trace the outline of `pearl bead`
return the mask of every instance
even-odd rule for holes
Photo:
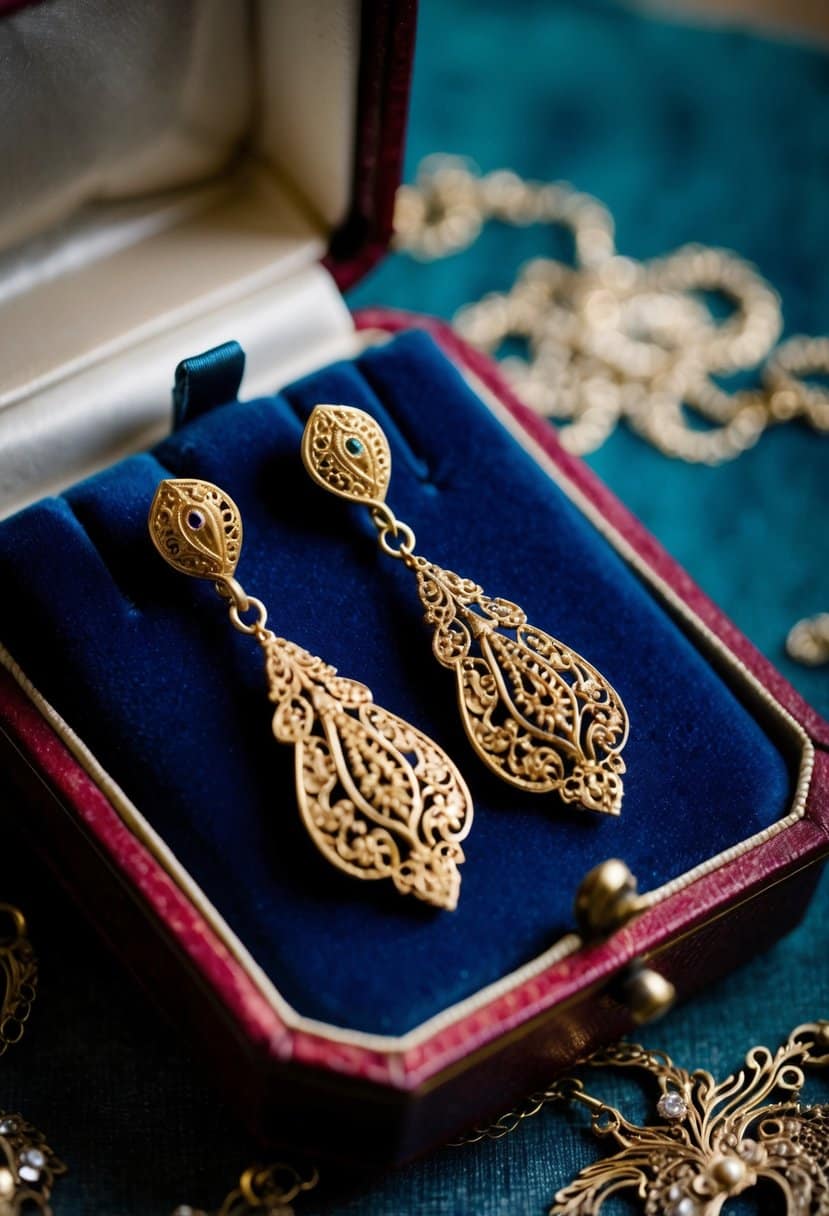
[[[720,1190],[731,1191],[744,1180],[746,1172],[745,1162],[734,1156],[727,1156],[719,1159],[713,1163],[709,1172],[712,1180]]]
[[[671,1216],[695,1216],[698,1210],[696,1202],[690,1196],[685,1196],[671,1208]]]

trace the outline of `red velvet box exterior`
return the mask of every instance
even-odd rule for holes
[[[808,902],[829,844],[829,728],[701,592],[685,573],[580,461],[561,450],[551,428],[514,399],[489,361],[463,345],[445,326],[375,310],[358,318],[360,327],[391,332],[413,325],[427,325],[450,358],[499,402],[551,467],[603,518],[639,562],[693,615],[713,647],[729,653],[812,743],[815,763],[804,771],[803,813],[775,833],[663,898],[599,944],[587,944],[468,1011],[442,1017],[412,1045],[382,1051],[333,1032],[288,1027],[187,896],[131,830],[72,749],[44,718],[22,681],[0,668],[0,770],[9,787],[25,794],[27,813],[17,817],[65,882],[127,965],[207,1059],[254,1132],[265,1142],[285,1143],[310,1152],[376,1167],[399,1162],[494,1114],[593,1048],[616,1038],[631,1028],[631,1014],[614,992],[613,981],[633,961],[643,959],[674,983],[680,998],[709,983],[793,927]],[[351,217],[333,241],[328,265],[342,288],[353,282],[382,254],[388,240],[401,157],[414,27],[414,5],[373,2],[364,4],[357,169]]]

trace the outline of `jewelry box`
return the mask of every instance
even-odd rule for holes
[[[351,318],[339,293],[368,269],[387,243],[400,161],[414,26],[413,5],[382,0],[85,4],[92,37],[78,38],[78,9],[48,0],[3,16],[5,141],[0,292],[0,579],[0,747],[7,825],[35,844],[124,962],[204,1059],[259,1139],[375,1167],[402,1161],[499,1112],[589,1051],[715,980],[793,927],[805,908],[829,845],[829,729],[579,459],[563,453],[550,427],[515,401],[492,364],[438,323],[376,309]],[[331,871],[314,851],[298,823],[289,752],[274,745],[258,657],[227,629],[208,590],[165,570],[147,535],[146,516],[159,479],[204,477],[232,493],[246,521],[240,578],[270,606],[273,627],[372,688],[378,700],[438,740],[462,770],[476,804],[457,912],[440,912]],[[402,576],[378,555],[373,529],[354,507],[333,507],[301,470],[302,420],[318,401],[355,405],[380,418],[393,446],[395,503],[432,557],[524,607],[532,620],[595,662],[624,699],[631,719],[622,816],[590,815],[500,784],[476,759],[457,721],[449,675],[429,660],[430,636]],[[174,413],[169,384],[179,363]]]

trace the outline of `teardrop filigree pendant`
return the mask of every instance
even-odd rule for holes
[[[416,555],[413,530],[395,518],[385,503],[391,472],[391,456],[386,437],[376,421],[363,411],[345,406],[316,405],[303,435],[303,460],[314,479],[331,492],[369,507],[383,551],[400,560],[414,572],[427,623],[434,627],[433,649],[438,662],[455,672],[460,713],[468,738],[481,760],[502,779],[524,790],[542,793],[554,791],[566,802],[609,814],[620,814],[625,766],[621,753],[628,736],[628,718],[621,699],[603,675],[577,652],[530,623],[522,609],[511,601],[486,595],[481,586]]]
[[[440,664],[455,671],[460,712],[467,735],[480,758],[498,774],[519,787],[536,792],[556,791],[565,802],[575,802],[590,810],[618,814],[622,801],[625,764],[619,753],[627,737],[627,719],[619,697],[598,671],[577,653],[543,631],[528,624],[524,610],[510,601],[485,595],[480,586],[414,555],[411,560],[426,621],[434,627],[433,651]]]
[[[339,869],[359,879],[389,879],[401,894],[410,895],[438,907],[454,909],[458,902],[463,841],[472,824],[472,799],[458,770],[439,746],[416,728],[375,703],[367,686],[343,677],[321,659],[267,629],[265,605],[245,593],[234,577],[243,538],[238,508],[224,492],[206,481],[174,480],[160,483],[148,517],[150,533],[157,550],[178,571],[211,580],[229,602],[232,625],[255,638],[264,654],[269,697],[275,704],[272,726],[277,741],[294,746],[296,795],[304,825],[322,855]]]

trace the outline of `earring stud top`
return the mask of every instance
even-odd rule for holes
[[[195,577],[222,582],[233,578],[240,555],[243,533],[240,513],[235,503],[223,490],[209,482],[193,479],[171,479],[160,482],[150,507],[148,526],[151,538],[160,555],[177,571]]]
[[[322,487],[346,499],[369,506],[383,504],[387,493],[391,475],[391,453],[386,437],[378,423],[364,410],[342,405],[319,404],[314,407],[305,428],[302,443],[302,458],[307,471]]]

